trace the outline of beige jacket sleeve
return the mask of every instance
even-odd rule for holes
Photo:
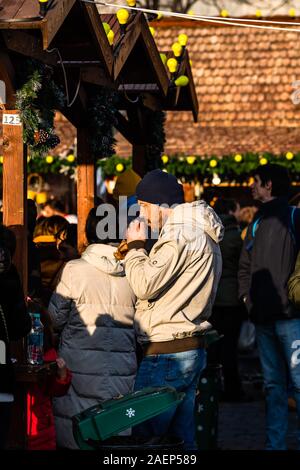
[[[175,280],[180,273],[186,261],[183,255],[183,247],[174,240],[160,240],[153,248],[149,256],[147,255],[145,250],[130,250],[125,258],[125,266],[126,276],[131,287],[138,299],[143,300],[154,299]]]
[[[288,282],[288,293],[290,301],[294,303],[297,308],[300,309],[300,252],[299,252],[296,263],[295,269],[290,278]]]

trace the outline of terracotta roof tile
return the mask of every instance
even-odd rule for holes
[[[287,32],[255,30],[247,28],[209,26],[164,28],[163,23],[155,28],[157,33],[155,38],[160,50],[168,50],[181,31],[189,35],[188,50],[193,63],[192,68],[199,104],[199,122],[193,125],[191,113],[169,113],[166,126],[167,140],[165,149],[168,154],[178,152],[221,155],[234,152],[257,151],[271,151],[278,153],[288,150],[295,151],[300,150],[300,107],[293,104],[290,98],[294,90],[292,83],[300,79],[300,34]],[[117,152],[124,155],[131,154],[131,148],[123,138],[119,139]]]

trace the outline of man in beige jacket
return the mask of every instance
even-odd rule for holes
[[[147,387],[171,386],[186,394],[183,402],[169,411],[136,427],[135,433],[146,436],[172,434],[184,440],[186,449],[195,449],[195,436],[194,409],[196,388],[199,377],[206,364],[206,353],[204,349],[203,334],[210,325],[207,320],[210,316],[222,268],[221,252],[219,246],[223,233],[222,223],[211,207],[202,201],[184,204],[183,189],[175,177],[159,170],[154,170],[146,175],[137,187],[136,193],[141,209],[141,217],[129,226],[127,234],[128,252],[125,258],[125,268],[127,279],[138,299],[135,318],[135,327],[138,339],[144,354],[135,383],[135,391]],[[144,248],[148,224],[159,233],[158,238],[149,255]]]

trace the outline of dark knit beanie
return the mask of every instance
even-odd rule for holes
[[[166,204],[169,206],[184,203],[184,197],[183,186],[179,184],[176,177],[159,169],[155,169],[145,175],[143,179],[138,184],[136,188],[136,193],[137,199],[146,202],[159,205]]]

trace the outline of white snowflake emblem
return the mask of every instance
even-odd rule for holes
[[[135,413],[136,411],[134,409],[130,408],[131,409],[127,409],[126,412],[126,416],[130,418],[135,417]]]

